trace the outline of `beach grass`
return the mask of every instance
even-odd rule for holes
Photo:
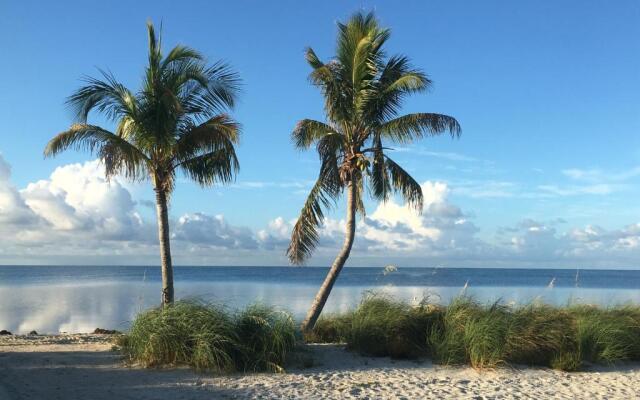
[[[262,304],[249,305],[235,317],[235,326],[237,337],[237,345],[241,350],[238,360],[237,369],[245,371],[261,371],[282,372],[287,355],[296,345],[296,326],[290,314]]]
[[[581,370],[590,364],[608,364],[640,360],[640,306],[630,305],[604,308],[577,304],[559,307],[538,303],[516,306],[500,302],[482,304],[467,296],[456,297],[445,307],[424,301],[415,305],[378,293],[367,293],[354,311],[327,315],[319,319],[313,330],[302,337],[306,342],[323,343],[345,343],[347,349],[368,356],[414,359],[430,357],[437,363],[447,365],[468,365],[480,369],[519,364],[544,366],[567,371]],[[168,307],[151,309],[138,315],[129,330],[120,340],[120,347],[129,360],[147,367],[187,365],[199,371],[228,372],[281,372],[300,335],[295,322],[289,313],[261,304],[250,305],[235,313],[219,305],[191,300],[177,302]]]
[[[194,300],[176,302],[169,306],[152,309],[139,314],[133,322],[130,330],[120,340],[119,344],[124,354],[130,361],[149,367],[188,365],[199,371],[227,372],[242,371],[261,371],[278,372],[282,371],[286,356],[295,346],[295,326],[293,320],[289,314],[267,306],[257,304],[249,306],[237,313],[233,313],[218,305]]]
[[[407,303],[376,294],[367,294],[353,314],[351,320],[351,328],[346,334],[348,348],[367,355],[378,356],[390,356],[396,358],[418,358],[427,355],[426,331],[433,323],[432,319],[437,317],[435,313],[423,307],[410,307]]]
[[[347,336],[351,330],[353,316],[353,312],[347,312],[339,314],[336,313],[332,314],[322,315],[316,323],[312,331],[304,333],[303,337],[305,342],[310,343],[345,343],[349,340]]]
[[[330,315],[324,318],[307,338],[328,342],[334,340],[346,343],[348,349],[365,355],[412,359],[429,356],[437,363],[448,365],[469,365],[478,369],[517,364],[545,366],[566,371],[582,370],[587,364],[610,364],[631,360],[640,360],[640,306],[629,305],[605,308],[583,305],[573,305],[558,307],[537,303],[518,306],[500,303],[482,304],[467,296],[455,297],[447,307],[424,303],[413,305],[382,295],[369,293],[352,313]]]

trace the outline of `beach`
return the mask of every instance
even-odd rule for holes
[[[144,399],[418,399],[522,399],[553,398],[628,399],[640,397],[640,364],[636,363],[604,367],[594,366],[583,372],[569,373],[542,368],[507,366],[493,370],[478,371],[468,367],[444,367],[432,364],[429,360],[417,362],[365,357],[346,351],[341,345],[304,345],[284,374],[262,373],[219,375],[194,372],[187,368],[147,369],[127,365],[118,352],[113,350],[112,335],[64,334],[52,336],[0,336],[0,399]]]

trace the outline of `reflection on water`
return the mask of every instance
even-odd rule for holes
[[[0,285],[0,329],[6,329],[16,333],[27,333],[33,329],[41,333],[74,332],[89,332],[98,327],[124,330],[139,311],[159,304],[160,282],[99,282],[40,284]],[[297,319],[301,319],[315,294],[317,286],[291,283],[229,282],[176,282],[176,298],[198,297],[208,301],[223,303],[230,308],[237,308],[256,301],[267,303],[291,311]],[[570,302],[609,305],[631,302],[640,303],[640,291],[632,289],[616,289],[561,287],[519,287],[491,286],[475,287],[471,285],[466,289],[468,294],[483,302],[501,300],[505,302],[525,303],[538,299],[547,303],[563,305]],[[426,296],[430,301],[444,304],[461,292],[462,287],[387,286],[372,287],[379,291],[410,301],[418,301]],[[355,306],[366,291],[373,286],[335,286],[325,310],[329,312],[344,311]]]

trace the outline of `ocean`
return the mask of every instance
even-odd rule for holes
[[[340,312],[355,307],[366,292],[379,292],[416,303],[425,298],[434,303],[444,304],[464,292],[482,302],[500,301],[521,304],[538,301],[559,305],[574,303],[597,304],[603,306],[640,302],[640,270],[441,268],[400,268],[391,272],[378,268],[347,267],[342,272],[325,308],[325,312]],[[27,333],[35,329],[38,333],[89,332],[98,327],[125,330],[137,313],[160,302],[160,267],[154,266],[0,266],[0,328],[16,333]],[[328,268],[312,267],[176,267],[174,271],[176,298],[194,298],[221,303],[232,310],[254,302],[268,303],[289,311],[299,320],[303,317],[326,273]]]

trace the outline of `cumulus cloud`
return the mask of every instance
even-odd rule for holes
[[[371,214],[358,221],[355,241],[353,251],[354,256],[376,253],[384,253],[402,257],[407,255],[438,256],[469,251],[474,252],[479,242],[474,235],[478,230],[460,208],[450,203],[448,198],[450,191],[446,183],[426,181],[422,186],[424,198],[424,205],[421,213],[405,204],[400,203],[393,199],[378,205]],[[264,248],[286,248],[295,221],[286,221],[280,217],[270,222],[268,227],[258,232],[258,239]],[[344,239],[345,219],[326,218],[319,232],[319,244],[318,252],[334,252]]]
[[[182,215],[178,220],[173,230],[172,239],[184,242],[192,246],[197,246],[201,248],[246,249],[256,249],[258,246],[251,229],[232,226],[227,223],[222,215],[212,216],[200,213]]]
[[[282,249],[286,248],[288,245],[292,230],[295,220],[289,221],[285,221],[283,217],[278,217],[269,222],[266,228],[258,231],[257,234],[257,239],[262,247],[269,250]]]
[[[380,204],[366,220],[361,229],[363,236],[370,241],[367,249],[388,250],[419,251],[441,252],[447,249],[454,250],[462,246],[467,246],[473,242],[473,234],[477,230],[460,208],[452,204],[448,200],[450,190],[445,183],[426,181],[422,186],[424,201],[423,209],[420,214],[414,209],[405,204],[400,204],[393,200]]]
[[[498,234],[502,239],[499,258],[504,260],[517,261],[524,266],[545,266],[549,267],[568,266],[626,267],[635,266],[640,256],[640,224],[631,224],[620,229],[607,230],[595,225],[589,225],[579,228],[574,228],[564,232],[558,230],[557,225],[566,221],[556,220],[545,222],[526,219],[511,227],[502,229]]]
[[[20,191],[11,183],[11,168],[0,155],[0,231],[4,239],[0,249],[0,256],[7,262],[65,262],[69,260],[80,260],[90,263],[141,263],[157,262],[157,231],[155,217],[145,221],[137,207],[155,207],[148,201],[134,201],[131,186],[117,178],[107,181],[104,176],[104,168],[98,160],[62,166],[55,169],[49,177],[29,184]],[[197,212],[188,213],[170,221],[174,254],[179,258],[183,254],[211,255],[214,260],[218,255],[210,251],[256,250],[259,246],[258,237],[250,229],[229,224],[221,215],[213,216]]]
[[[0,223],[4,230],[9,230],[18,226],[32,226],[38,223],[38,218],[27,205],[17,189],[13,186],[10,180],[11,176],[11,167],[0,154]]]
[[[107,182],[104,177],[104,170],[97,160],[81,164],[73,164],[56,168],[49,179],[31,183],[20,192],[25,204],[42,220],[46,221],[53,231],[63,232],[67,231],[77,233],[90,231],[92,239],[113,240],[121,240],[142,239],[141,234],[146,233],[144,222],[135,208],[135,204],[129,191],[116,179]]]
[[[371,265],[372,256],[382,263],[401,262],[410,265],[503,266],[635,266],[640,256],[640,223],[633,223],[619,229],[607,229],[594,225],[579,227],[566,227],[567,221],[560,218],[548,221],[524,219],[510,226],[499,229],[494,241],[486,231],[483,235],[471,216],[450,200],[452,190],[446,182],[425,181],[422,185],[425,202],[420,213],[395,199],[374,206],[365,218],[359,218],[351,265]],[[4,239],[0,247],[1,262],[48,263],[54,262],[115,263],[157,263],[157,230],[155,218],[141,216],[140,209],[154,207],[149,201],[134,200],[134,190],[125,182],[116,178],[107,183],[104,177],[104,169],[98,161],[66,165],[55,169],[48,178],[33,182],[18,190],[11,181],[11,168],[0,155],[0,233]],[[178,264],[286,264],[284,256],[295,220],[278,217],[266,222],[262,230],[234,225],[223,216],[190,212],[171,218],[172,250]],[[315,257],[309,264],[325,264],[331,260],[344,239],[345,220],[339,217],[328,217],[319,231],[319,245]]]

